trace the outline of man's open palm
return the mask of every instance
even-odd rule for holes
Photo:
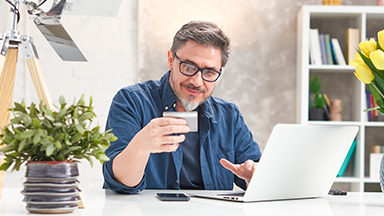
[[[247,180],[245,181],[250,181],[257,166],[257,165],[258,164],[251,160],[247,160],[247,161],[241,164],[234,164],[227,160],[223,158],[219,160],[221,161],[220,162],[223,167],[229,170],[237,176],[242,179]]]

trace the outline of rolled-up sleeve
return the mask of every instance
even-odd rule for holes
[[[117,181],[114,175],[112,167],[115,157],[125,149],[128,144],[138,131],[140,131],[142,127],[142,123],[138,117],[141,115],[140,111],[134,101],[137,95],[131,92],[126,91],[123,89],[117,93],[113,99],[110,109],[108,117],[106,126],[106,130],[112,129],[112,133],[117,136],[118,140],[111,143],[111,146],[106,150],[106,154],[111,160],[103,163],[103,167],[104,183],[103,188],[112,190],[118,193],[122,193],[131,194],[137,193],[145,189],[146,185],[144,176],[140,183],[135,187],[129,187]]]
[[[146,188],[145,177],[145,175],[139,184],[135,187],[129,187],[117,181],[114,176],[112,168],[112,162],[115,157],[118,153],[116,153],[110,156],[111,160],[103,164],[104,185],[103,188],[108,189],[109,189],[118,193],[127,194],[135,194],[145,189]]]

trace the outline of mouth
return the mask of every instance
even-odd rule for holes
[[[185,89],[189,92],[188,93],[194,96],[198,96],[199,95],[203,93],[200,91],[195,90],[187,88]]]
[[[190,85],[182,84],[182,86],[186,89],[188,93],[196,97],[197,96],[204,93],[205,91],[205,90],[198,87],[196,87],[192,85]]]

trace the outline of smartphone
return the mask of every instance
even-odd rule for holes
[[[157,193],[158,198],[163,201],[188,201],[191,199],[188,196],[183,193]]]
[[[182,118],[186,120],[191,132],[197,132],[198,130],[198,115],[197,111],[185,112],[169,111],[167,112],[163,112],[163,116],[166,117],[171,117]]]

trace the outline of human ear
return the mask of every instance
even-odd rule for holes
[[[173,56],[173,54],[170,49],[168,52],[167,58],[167,62],[169,70],[172,70]]]

